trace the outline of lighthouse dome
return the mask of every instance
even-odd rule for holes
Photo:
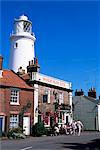
[[[18,18],[21,20],[26,20],[27,22],[28,18],[28,17],[24,15],[23,15]]]

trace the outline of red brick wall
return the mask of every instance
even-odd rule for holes
[[[10,90],[6,88],[4,89],[1,88],[0,91],[0,114],[2,112],[7,114],[9,111],[9,106],[10,102],[9,104],[10,100],[9,102],[10,96]]]
[[[9,127],[9,123],[10,113],[14,114],[12,113],[16,113],[18,114],[21,110],[23,107],[24,106],[28,104],[26,103],[30,101],[31,103],[31,109],[30,107],[26,113],[30,113],[31,117],[31,122],[32,124],[34,117],[33,119],[34,113],[33,115],[34,111],[34,107],[33,109],[34,104],[33,95],[33,91],[21,90],[19,92],[19,105],[11,105],[10,102],[11,90],[8,88],[2,89],[1,87],[0,92],[0,114],[5,113],[5,114],[7,117],[7,122],[6,126],[7,125],[6,129],[8,130]]]
[[[51,111],[52,113],[54,111],[54,107],[53,102],[54,104],[55,98],[53,92],[54,91],[58,93],[61,93],[59,92],[63,93],[64,104],[69,104],[68,93],[67,91],[57,89],[44,86],[40,85],[39,86],[39,108],[41,112]],[[50,103],[43,103],[43,95],[45,94],[45,90],[49,88],[50,90]]]

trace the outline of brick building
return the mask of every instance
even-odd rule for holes
[[[3,58],[1,56],[0,59],[0,130],[6,132],[10,129],[8,128],[18,127],[22,125],[22,126],[25,131],[23,132],[27,135],[29,135],[30,134],[31,126],[34,120],[34,112],[33,105],[34,101],[33,96],[33,88],[26,84],[26,82],[14,72],[10,70],[3,70],[2,67],[2,62]]]
[[[58,123],[59,125],[64,124],[69,122],[70,124],[72,121],[72,94],[71,83],[55,78],[39,73],[39,69],[40,67],[36,58],[34,59],[36,60],[29,62],[29,66],[27,67],[27,71],[28,73],[21,76],[32,86],[33,86],[34,90],[34,124],[41,120],[42,121],[44,121],[45,125],[50,126],[53,124]],[[20,73],[21,75],[21,72]]]

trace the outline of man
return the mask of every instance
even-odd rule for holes
[[[55,135],[59,135],[59,129],[57,123],[54,127],[55,133]]]
[[[78,120],[76,124],[77,124],[78,134],[78,136],[80,136],[83,126],[82,122],[79,120]]]
[[[73,120],[72,124],[71,127],[72,125],[73,134],[75,135],[76,134],[77,126],[77,122],[74,120]]]

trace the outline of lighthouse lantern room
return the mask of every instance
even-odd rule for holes
[[[27,71],[27,67],[29,63],[29,61],[34,60],[35,55],[34,51],[34,47],[35,37],[33,32],[32,34],[32,22],[28,20],[28,17],[23,15],[18,18],[20,19],[15,19],[14,22],[14,30],[10,37],[11,43],[10,64],[9,64],[10,69],[11,69],[16,72],[18,72],[18,70],[21,66],[23,70],[25,70],[26,73]]]

